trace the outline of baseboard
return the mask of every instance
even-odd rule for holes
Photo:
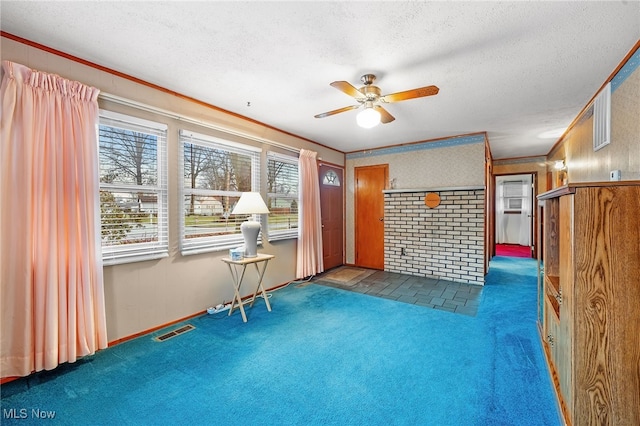
[[[190,319],[207,313],[206,309],[190,315],[155,327],[114,340],[108,343],[108,347],[112,347],[130,340],[152,333],[156,331]],[[0,385],[22,378],[22,376],[13,376],[7,377],[0,378]],[[287,286],[290,282],[286,282],[265,290],[266,292],[275,291]],[[249,295],[242,298],[243,301],[250,298],[254,295]]]
[[[108,347],[111,347],[139,337],[173,325],[207,313],[206,309],[190,315],[146,330],[126,336],[122,338],[114,340],[108,343]],[[288,285],[291,282],[286,282],[265,290],[266,292],[275,291],[284,287]],[[242,298],[243,301],[253,297],[253,295],[247,295]]]

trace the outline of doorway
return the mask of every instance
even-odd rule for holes
[[[344,195],[343,176],[343,169],[324,164],[319,166],[321,216],[323,247],[323,261],[324,269],[328,270],[343,264],[344,234],[344,207],[343,199]]]
[[[384,195],[382,191],[387,188],[388,176],[388,164],[358,167],[354,167],[355,190],[355,265],[365,268],[384,270]]]
[[[534,257],[536,244],[534,232],[536,220],[535,196],[536,192],[536,173],[523,174],[503,175],[495,176],[495,207],[494,211],[495,219],[495,255],[518,257]]]

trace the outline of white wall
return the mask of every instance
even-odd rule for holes
[[[254,138],[263,138],[298,149],[303,148],[318,152],[323,161],[344,166],[344,154],[340,152],[291,136],[224,112],[100,70],[3,37],[1,41],[1,59],[13,61],[38,70],[52,73],[93,86],[104,92],[209,123],[249,135],[250,137],[233,136],[201,126],[185,123],[165,115],[143,111],[101,99],[99,107],[168,124],[169,192],[169,258],[104,267],[104,280],[108,338],[111,342],[203,311],[209,306],[231,300],[233,291],[227,266],[219,260],[226,252],[182,256],[178,249],[178,217],[179,201],[177,197],[178,180],[178,131],[183,128],[259,147],[265,150],[283,151],[268,144],[259,142]],[[288,240],[270,244],[266,241],[260,251],[275,254],[276,258],[270,262],[264,280],[265,288],[271,288],[295,279],[296,240]]]

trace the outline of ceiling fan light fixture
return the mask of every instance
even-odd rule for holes
[[[381,114],[371,106],[366,106],[363,110],[358,113],[356,117],[357,124],[361,127],[366,128],[372,128],[376,126],[380,123],[381,118]]]
[[[381,105],[384,104],[398,102],[418,98],[435,95],[439,92],[439,88],[433,85],[389,94],[382,96],[380,88],[372,84],[375,79],[375,75],[371,74],[364,74],[361,79],[365,86],[358,89],[347,81],[333,81],[330,85],[357,100],[359,104],[349,106],[318,114],[313,117],[318,118],[322,118],[357,109],[364,106],[364,110],[360,111],[356,118],[357,123],[360,127],[367,128],[371,128],[376,126],[381,123],[386,124],[393,122],[396,119]]]

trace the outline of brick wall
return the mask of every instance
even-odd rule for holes
[[[394,272],[416,276],[440,278],[447,280],[484,285],[484,189],[470,189],[424,190],[393,190],[385,191],[385,271]],[[425,195],[430,192],[436,192],[441,198],[440,206],[432,209],[424,204]]]

